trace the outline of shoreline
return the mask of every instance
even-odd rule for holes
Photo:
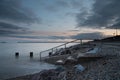
[[[61,78],[63,78],[63,74],[65,75],[66,75],[66,80],[75,80],[72,78],[75,78],[77,80],[104,80],[102,79],[107,80],[111,79],[114,80],[120,80],[120,61],[119,63],[120,59],[120,52],[118,53],[118,52],[120,49],[118,45],[117,48],[114,53],[114,49],[113,48],[117,46],[103,45],[102,50],[100,54],[101,55],[104,57],[99,59],[93,60],[86,62],[83,61],[83,63],[79,62],[76,64],[72,63],[61,65],[66,69],[61,72],[54,70],[56,69],[44,70],[38,73],[28,75],[14,78],[8,79],[5,80],[45,80],[45,78],[48,77],[51,77],[50,74],[53,74],[56,79],[51,79],[50,80],[61,80],[63,79],[59,79],[60,77],[58,76],[62,74],[62,77]],[[76,70],[74,68],[75,65],[79,65],[78,64],[82,65],[85,69],[85,70],[78,73],[76,73]],[[43,73],[44,75],[45,73],[46,77],[44,77]],[[47,80],[49,80],[49,79],[46,79]],[[116,54],[117,52],[118,54]]]
[[[64,67],[68,67],[64,70],[67,72],[70,72],[72,76],[76,76],[77,80],[93,80],[95,79],[104,80],[102,79],[106,80],[113,79],[111,80],[115,79],[113,80],[119,80],[120,78],[120,63],[119,65],[120,58],[116,56],[111,56],[109,57],[109,56],[101,59],[95,60],[97,61],[92,61],[88,63],[84,63],[82,64],[85,68],[85,70],[84,71],[77,74],[74,73],[74,68],[73,70],[74,63],[72,66],[68,65],[64,65]],[[37,73],[24,76],[14,78],[8,79],[5,80],[44,80],[42,79],[37,79],[37,77],[39,77],[41,73],[41,72]],[[50,72],[48,71],[52,70],[54,69],[52,69],[46,71]],[[36,79],[32,79],[34,78],[36,77]],[[114,78],[113,76],[114,74]],[[72,78],[70,79],[72,80]]]

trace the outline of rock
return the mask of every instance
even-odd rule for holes
[[[49,69],[51,70],[45,70],[41,71],[38,75],[34,76],[33,76],[31,80],[58,80],[58,75],[59,73],[53,69]]]
[[[98,52],[99,48],[95,47],[97,48],[94,48],[94,49],[87,52],[85,53],[89,53],[96,54]]]
[[[64,61],[62,60],[58,60],[57,59],[56,64],[64,64]]]
[[[78,54],[77,57],[77,59],[85,55],[83,54]]]
[[[60,66],[55,69],[55,70],[59,72],[62,72],[66,69],[64,67]]]
[[[64,71],[62,72],[58,75],[58,80],[66,80],[66,71]]]
[[[74,66],[76,74],[77,73],[79,73],[85,70],[85,68],[81,65],[79,64]]]
[[[66,72],[66,80],[76,80],[75,77],[76,77],[74,71],[70,70]]]
[[[68,58],[67,56],[67,60],[74,60],[76,59],[71,56],[69,56]]]
[[[76,59],[71,56],[67,57],[67,59],[65,60],[65,64],[74,64],[78,61]]]

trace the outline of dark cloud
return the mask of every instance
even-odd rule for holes
[[[68,37],[62,36],[39,36],[33,35],[31,34],[36,32],[32,31],[31,31],[27,28],[22,27],[9,23],[4,22],[0,22],[0,37],[6,37],[17,38],[21,39],[25,38],[26,39],[65,39]]]
[[[45,9],[48,11],[55,12],[59,11],[60,8],[68,8],[69,6],[68,2],[64,0],[54,0],[56,1],[52,0],[54,1],[51,0],[52,4],[47,4],[45,5]]]
[[[32,39],[55,39],[53,40],[62,39],[66,39],[68,37],[60,36],[38,36],[32,35],[28,36],[20,35],[12,35],[11,37],[19,38]]]
[[[120,0],[93,0],[95,1],[92,7],[93,7],[91,11],[91,12],[84,10],[78,14],[77,13],[77,18],[78,26],[81,27],[79,26],[92,27],[102,27],[113,28],[117,27],[120,28]]]
[[[24,23],[30,23],[39,22],[39,20],[33,12],[29,9],[23,7],[21,1],[22,0],[0,0],[0,20],[4,20],[17,22]]]
[[[21,27],[10,23],[0,22],[0,37],[6,37],[17,38],[24,39],[22,38],[29,39],[64,39],[68,37],[62,36],[39,36],[33,35],[31,34],[36,32],[35,31],[31,31],[27,28]]]
[[[58,11],[57,7],[56,7],[53,5],[48,5],[44,8],[48,11],[54,12]]]
[[[80,9],[81,6],[84,1],[82,0],[68,0],[70,1],[66,0],[52,0],[50,1],[54,4],[46,4],[46,8],[45,6],[46,10],[53,12],[56,12],[60,10],[60,9],[69,8],[67,9],[71,8],[76,9]],[[85,1],[86,1],[87,0],[85,0]]]
[[[52,39],[69,39],[69,37],[67,36],[51,36]]]
[[[33,35],[29,36],[20,35],[14,36],[14,35],[10,37],[20,38],[31,39],[48,39],[48,37],[46,36],[33,36],[35,35],[31,36]]]
[[[71,0],[70,3],[71,7],[74,8],[80,9],[83,5],[84,1],[87,1],[85,0]]]
[[[29,9],[24,7],[22,4],[22,0],[0,0],[0,37],[14,37],[20,35],[31,33],[33,31],[29,31],[29,29],[27,28],[24,27],[26,26],[21,27],[21,22],[23,25],[27,24],[31,24],[37,22],[41,21],[39,20],[41,19],[38,19],[33,11]]]
[[[64,7],[68,7],[69,5],[69,3],[67,1],[63,0],[57,0],[56,3],[57,6],[60,7],[58,6]]]
[[[56,4],[59,8],[59,6],[66,8],[66,7],[71,8],[80,9],[81,5],[87,0],[82,1],[84,0],[68,0],[70,1],[66,0],[56,0]]]
[[[71,36],[72,39],[99,39],[104,37],[104,35],[102,33],[98,32],[95,32],[91,33],[82,33],[75,35]]]
[[[9,23],[1,22],[0,23],[0,29],[4,29],[11,30],[26,30],[28,28],[19,27],[15,25]]]
[[[68,30],[74,32],[79,32],[79,30]]]
[[[23,34],[30,33],[28,29],[29,28],[20,27],[16,25],[10,24],[11,23],[0,22],[0,36],[9,36],[14,35]]]

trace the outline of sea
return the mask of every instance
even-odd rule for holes
[[[54,65],[43,62],[40,61],[40,52],[54,47],[60,45],[64,43],[0,43],[0,80],[11,78],[15,77],[20,76],[31,74],[37,73],[41,71],[42,70],[49,69],[53,69],[57,67]],[[16,57],[15,54],[17,52],[19,52],[19,57]],[[31,59],[30,55],[30,52],[33,52],[33,56]],[[43,53],[42,56],[45,55],[43,56],[48,56],[44,54],[46,53]],[[71,45],[73,45],[72,43]]]

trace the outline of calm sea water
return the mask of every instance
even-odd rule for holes
[[[39,55],[40,51],[42,51],[56,46],[61,44],[63,43],[0,43],[0,80],[9,78],[13,77],[20,76],[28,74],[32,74],[38,72],[39,72],[44,69],[48,69],[55,68],[56,66],[49,64],[38,61],[40,60],[39,57],[40,57]],[[34,57],[32,58],[29,57],[29,54],[31,50],[34,54]],[[18,58],[15,57],[15,52],[19,52],[20,53]]]

